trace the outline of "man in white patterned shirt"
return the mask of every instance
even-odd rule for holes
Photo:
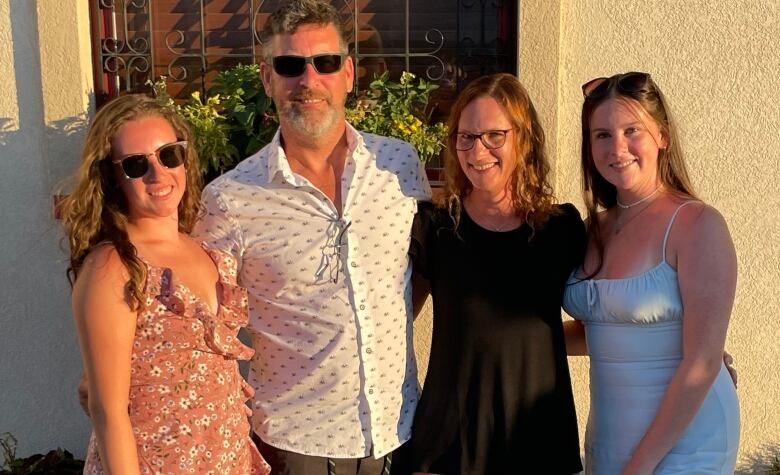
[[[430,189],[415,151],[405,142],[355,131],[344,119],[344,101],[353,86],[354,66],[347,52],[339,13],[325,2],[310,0],[288,1],[268,19],[262,35],[265,60],[260,66],[264,87],[276,104],[281,127],[270,144],[212,183],[203,192],[206,214],[194,230],[197,237],[236,256],[240,264],[239,282],[249,290],[250,332],[255,352],[248,381],[255,388],[253,425],[261,451],[276,473],[312,474],[343,473],[388,473],[390,466],[389,454],[409,439],[418,393],[412,337],[411,265],[406,253],[417,200],[430,198]]]

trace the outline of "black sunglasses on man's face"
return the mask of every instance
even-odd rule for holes
[[[312,64],[315,70],[320,74],[332,74],[338,72],[341,68],[347,55],[339,53],[328,53],[309,56],[283,55],[272,57],[272,63],[274,71],[281,76],[288,77],[296,77],[303,74],[307,64]]]

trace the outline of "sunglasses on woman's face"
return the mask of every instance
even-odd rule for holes
[[[148,171],[150,166],[149,161],[149,156],[156,156],[160,164],[166,168],[171,169],[181,166],[184,162],[188,141],[178,141],[163,145],[153,152],[145,154],[141,153],[130,154],[116,159],[112,159],[112,163],[116,164],[120,164],[125,176],[129,179],[134,179],[143,177]]]
[[[591,80],[582,85],[583,95],[587,98],[595,99],[603,96],[609,92],[613,87],[617,87],[621,92],[628,93],[636,93],[645,90],[649,90],[650,74],[642,72],[627,72],[629,73],[619,74],[609,77],[600,77]]]
[[[341,70],[346,54],[328,53],[309,56],[281,55],[273,57],[272,62],[274,71],[281,76],[288,77],[297,77],[303,74],[307,64],[312,64],[315,70],[320,74],[332,74]]]

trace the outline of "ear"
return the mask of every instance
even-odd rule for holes
[[[351,93],[354,87],[354,63],[351,55],[348,55],[345,61],[344,67],[345,77],[348,83],[347,86],[347,93]]]
[[[260,77],[264,87],[266,94],[270,97],[272,89],[272,83],[273,69],[271,65],[264,61],[260,63]]]
[[[659,148],[662,149],[666,149],[669,145],[669,135],[665,129],[661,129],[660,132],[660,141]]]

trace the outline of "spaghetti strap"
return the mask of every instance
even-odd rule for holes
[[[662,262],[666,262],[666,250],[668,238],[673,224],[679,211],[685,206],[689,204],[699,202],[694,200],[690,200],[692,201],[687,201],[678,206],[671,218],[666,230],[663,242],[662,249]]]

